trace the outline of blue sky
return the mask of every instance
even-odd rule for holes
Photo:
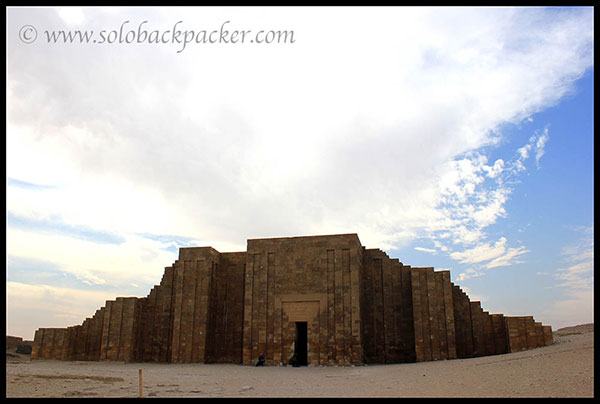
[[[249,238],[343,233],[357,233],[366,248],[379,248],[408,265],[450,270],[452,279],[488,312],[530,316],[556,328],[593,321],[593,9],[589,8],[206,8],[67,8],[12,8],[7,10],[7,334],[31,339],[38,327],[63,327],[78,324],[116,296],[146,296],[182,246],[212,246],[220,251],[244,251]],[[135,31],[143,21],[148,32],[219,30],[227,21],[227,29],[251,32],[293,31],[294,43],[170,43],[47,43],[46,31]],[[20,34],[34,26],[39,34],[33,43],[25,43]]]
[[[491,162],[497,159],[509,160],[529,136],[545,132],[549,133],[543,154],[537,163],[532,157],[526,164],[527,169],[517,177],[509,198],[505,205],[507,216],[485,229],[489,237],[505,237],[510,240],[518,240],[519,245],[526,246],[527,252],[521,257],[522,263],[482,271],[482,276],[462,280],[460,274],[468,270],[470,266],[447,260],[448,256],[436,253],[433,257],[429,251],[392,250],[390,255],[405,257],[407,263],[415,262],[420,265],[451,269],[452,280],[464,288],[468,288],[472,297],[482,299],[486,310],[515,315],[535,314],[539,317],[559,326],[585,321],[593,322],[593,312],[590,300],[580,302],[581,314],[573,312],[570,317],[562,313],[556,315],[551,312],[553,305],[572,300],[575,288],[585,296],[593,286],[593,247],[594,193],[593,78],[593,70],[589,70],[581,79],[576,81],[570,94],[554,106],[533,115],[522,123],[505,127],[501,144],[486,151]],[[573,258],[577,262],[585,263],[587,271],[575,276],[571,282],[556,281]],[[579,260],[568,253],[577,247],[583,258]],[[422,244],[416,242],[414,248]]]

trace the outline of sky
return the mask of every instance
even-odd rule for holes
[[[593,8],[461,8],[377,7],[319,8],[306,7],[90,8],[7,8],[6,145],[6,334],[32,339],[37,328],[75,326],[117,296],[146,296],[177,257],[179,246],[211,246],[222,252],[246,250],[247,238],[357,233],[364,247],[381,249],[407,265],[450,270],[451,280],[492,314],[529,315],[554,329],[593,321],[594,220],[593,53]]]

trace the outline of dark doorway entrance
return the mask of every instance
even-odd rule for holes
[[[307,366],[307,322],[296,322],[295,354],[297,366]]]

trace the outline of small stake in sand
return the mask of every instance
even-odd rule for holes
[[[139,397],[140,399],[143,395],[142,392],[142,370],[140,367],[139,372]]]

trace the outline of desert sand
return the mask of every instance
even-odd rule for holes
[[[475,358],[403,364],[338,367],[257,367],[229,364],[176,364],[54,361],[46,360],[31,360],[25,355],[7,355],[6,372],[6,397],[139,397],[139,369],[142,369],[142,397],[405,397],[594,397],[594,340],[593,323],[562,329],[554,332],[554,343],[550,346],[514,353]]]

